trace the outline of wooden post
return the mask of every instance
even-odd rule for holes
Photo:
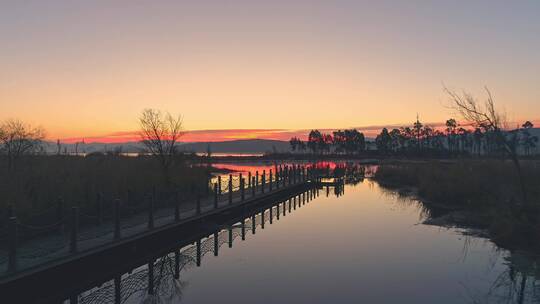
[[[271,225],[273,222],[273,206],[272,206],[269,211],[269,216],[270,218],[269,221]]]
[[[196,266],[199,267],[201,266],[201,241],[199,238],[196,243]]]
[[[233,198],[233,178],[232,174],[229,175],[228,192],[228,199],[229,205],[232,204]]]
[[[229,228],[228,231],[228,244],[229,248],[232,248],[233,242],[233,232],[232,228]]]
[[[251,172],[248,172],[248,188],[251,188],[252,186],[252,176]]]
[[[288,212],[291,213],[292,202],[291,198],[289,198],[288,203],[289,203],[288,208]]]
[[[8,234],[9,232],[8,264],[8,272],[15,272],[17,269],[17,248],[18,244],[17,217],[13,216],[9,218],[8,226],[9,229]]]
[[[283,205],[283,216],[286,216],[286,203],[284,200]]]
[[[241,237],[244,242],[245,239],[245,235],[246,237],[245,230],[245,219],[242,219],[241,224]]]
[[[217,209],[218,207],[218,183],[214,183],[214,208]]]
[[[266,175],[266,173],[264,169],[261,177],[261,193],[264,193],[265,191]]]
[[[221,195],[222,193],[222,187],[221,176],[218,176],[218,195]]]
[[[154,227],[154,218],[153,214],[154,210],[155,191],[153,191],[151,197],[148,208],[148,229],[153,229]]]
[[[119,240],[121,237],[120,217],[120,200],[118,199],[116,199],[114,205],[114,215],[115,219],[114,232],[114,238],[115,240]]]
[[[256,230],[256,216],[254,215],[252,215],[251,226],[252,230],[252,234],[255,234]]]
[[[251,186],[252,193],[252,197],[254,197],[256,193],[255,192],[256,189],[255,184],[255,177],[252,177],[252,188]]]
[[[279,220],[280,214],[280,203],[278,203],[276,207],[276,216],[277,220]]]
[[[219,245],[219,236],[218,232],[215,232],[214,235],[214,256],[218,257]]]
[[[73,253],[72,254],[77,252],[77,238],[78,218],[78,207],[72,207],[71,212],[71,219],[70,224],[71,228],[70,243],[70,253]]]
[[[177,281],[179,279],[180,273],[180,251],[181,250],[177,249],[175,251],[175,264],[174,277]]]
[[[258,171],[256,171],[255,184],[255,188],[257,188],[259,184],[259,175]]]
[[[116,276],[114,279],[115,300],[114,303],[116,304],[120,304],[121,302],[121,276]]]
[[[293,207],[295,211],[296,209],[296,197],[297,196],[293,197]]]
[[[288,185],[291,186],[293,181],[292,180],[293,176],[293,172],[292,168],[287,167],[288,179]]]
[[[176,222],[180,221],[180,202],[179,193],[177,190],[175,193],[175,220]]]
[[[241,201],[244,201],[245,199],[245,180],[240,173],[240,187],[241,197]]]
[[[264,229],[265,225],[265,211],[264,209],[261,213],[261,229]]]
[[[271,168],[269,171],[269,191],[270,191],[274,190],[271,188],[273,188],[272,183],[273,185],[273,173]]]
[[[277,166],[276,165],[275,174],[275,188],[278,189],[279,189],[279,179],[280,181],[279,170]]]
[[[152,259],[148,264],[148,294],[150,295],[154,295],[154,260]]]

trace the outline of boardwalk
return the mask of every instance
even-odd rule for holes
[[[303,167],[294,166],[290,168],[279,168],[277,176],[265,173],[259,177],[252,176],[252,182],[246,185],[244,177],[233,176],[227,181],[224,192],[215,187],[215,194],[187,205],[182,209],[178,207],[153,211],[148,214],[139,214],[125,221],[113,221],[99,226],[86,228],[81,230],[71,229],[68,236],[49,236],[28,242],[16,247],[10,258],[2,260],[6,271],[0,282],[0,294],[10,294],[22,292],[30,286],[35,290],[54,290],[55,285],[50,286],[51,279],[68,278],[64,283],[56,282],[57,286],[69,288],[69,277],[97,271],[105,274],[117,264],[126,260],[126,256],[137,256],[132,260],[138,262],[155,254],[159,248],[171,248],[177,245],[179,239],[185,240],[193,236],[194,231],[206,231],[211,228],[215,229],[216,222],[222,222],[224,217],[229,218],[242,215],[253,206],[306,190],[314,185],[309,178],[309,170]],[[235,179],[239,184],[234,185]]]

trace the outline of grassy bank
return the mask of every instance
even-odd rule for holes
[[[540,234],[540,162],[532,160],[522,161],[523,173],[528,200],[524,201],[517,173],[512,163],[499,160],[457,160],[453,161],[397,162],[387,162],[380,165],[375,175],[375,179],[384,187],[392,188],[413,187],[429,209],[429,205],[446,208],[455,212],[459,212],[461,217],[465,216],[468,223],[486,229],[495,242],[507,247],[540,249],[538,238]]]
[[[121,199],[123,204],[135,207],[142,206],[148,202],[148,197],[154,190],[158,197],[156,203],[170,199],[172,192],[179,191],[183,196],[192,195],[197,190],[205,193],[209,170],[206,166],[190,166],[181,158],[176,159],[170,167],[168,181],[164,177],[163,170],[154,158],[145,156],[135,157],[112,155],[94,155],[89,157],[71,156],[29,156],[19,160],[13,170],[7,170],[7,160],[0,158],[0,206],[2,213],[6,212],[8,205],[12,205],[18,218],[22,221],[38,224],[49,222],[55,217],[56,208],[59,200],[63,200],[66,211],[70,206],[78,205],[86,212],[91,214],[95,213],[97,201],[102,201],[105,207],[112,206],[112,201],[117,198]],[[6,220],[3,215],[1,221]]]

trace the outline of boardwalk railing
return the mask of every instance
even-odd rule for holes
[[[105,214],[101,198],[98,202],[96,214],[85,214],[78,206],[74,206],[66,213],[64,209],[64,202],[59,200],[56,212],[56,221],[45,225],[30,225],[19,221],[13,209],[9,210],[8,224],[3,234],[6,246],[0,256],[0,265],[4,265],[4,271],[0,271],[0,276],[9,276],[25,270],[87,251],[94,248],[119,241],[126,237],[131,237],[144,233],[157,227],[185,220],[194,219],[227,207],[234,204],[240,204],[295,185],[316,179],[311,168],[299,165],[283,166],[275,166],[274,170],[258,172],[254,174],[248,173],[246,178],[243,174],[229,175],[226,181],[219,175],[209,187],[214,191],[204,196],[198,191],[194,201],[182,202],[177,191],[172,207],[156,209],[156,195],[154,190],[146,208],[134,210],[119,199],[114,199],[110,214]],[[21,237],[20,231],[44,232],[40,236],[29,240]],[[94,221],[94,225],[80,226],[81,219]]]
[[[145,266],[140,266],[127,273],[118,273],[99,287],[95,287],[70,297],[71,303],[87,304],[108,303],[123,303],[132,297],[145,294],[149,297],[171,298],[176,294],[181,294],[182,285],[175,283],[180,280],[181,272],[192,267],[200,267],[206,255],[218,256],[224,245],[231,249],[235,240],[239,238],[244,242],[249,234],[255,235],[257,229],[265,229],[265,224],[272,224],[275,220],[279,220],[281,214],[286,215],[288,210],[299,208],[312,200],[319,193],[314,188],[286,200],[276,202],[273,206],[263,208],[253,215],[248,215],[238,222],[233,223],[222,229],[217,230],[207,236],[197,240],[189,245],[178,248],[163,256],[150,259]]]

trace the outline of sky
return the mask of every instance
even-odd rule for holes
[[[456,90],[466,90],[483,100],[483,87],[488,85],[499,108],[507,113],[509,121],[540,120],[540,1],[377,1],[343,0],[205,1],[20,1],[0,0],[0,120],[14,118],[45,127],[50,139],[128,140],[138,128],[138,117],[144,108],[154,108],[182,115],[191,141],[221,138],[279,138],[314,128],[327,129],[404,124],[413,122],[418,114],[423,121],[439,123],[456,114],[447,107],[448,99],[442,89],[444,85]]]

